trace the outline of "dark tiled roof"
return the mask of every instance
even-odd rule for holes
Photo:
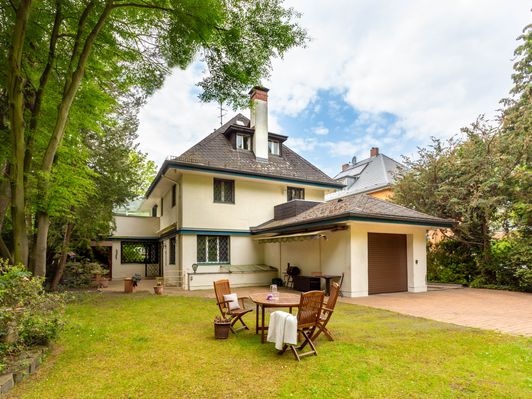
[[[386,220],[419,224],[437,227],[451,227],[454,223],[452,220],[444,219],[432,216],[395,204],[375,198],[365,194],[357,194],[321,203],[306,211],[296,216],[281,220],[272,220],[251,229],[254,232],[262,232],[276,230],[281,230],[285,228],[341,218],[358,218],[380,220]]]
[[[224,132],[231,126],[249,126],[249,120],[240,113],[224,125],[199,142],[181,155],[170,160],[170,164],[179,164],[238,172],[242,172],[248,174],[257,175],[301,181],[303,183],[309,182],[323,184],[333,188],[343,186],[337,182],[282,143],[281,156],[270,155],[268,162],[257,161],[252,151],[238,150],[233,148],[230,141],[224,136]]]

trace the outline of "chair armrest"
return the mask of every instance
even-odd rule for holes
[[[232,302],[232,300],[226,300],[222,301],[216,303],[219,305],[222,304],[226,304],[230,302]]]
[[[239,297],[238,299],[241,303],[243,308],[245,308],[245,304],[244,300],[246,300],[246,299],[250,301],[252,300],[248,297]]]

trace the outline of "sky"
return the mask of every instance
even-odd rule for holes
[[[261,83],[269,89],[269,131],[290,136],[285,144],[332,176],[339,172],[342,164],[351,161],[354,156],[359,160],[367,158],[371,147],[380,147],[380,152],[400,161],[402,155],[415,156],[418,147],[427,147],[432,137],[445,139],[457,134],[481,114],[492,118],[500,107],[499,100],[506,97],[512,85],[511,78],[514,51],[518,43],[516,39],[531,21],[530,2],[522,0],[338,0],[320,1],[288,0],[284,4],[301,12],[300,24],[307,30],[310,40],[305,48],[292,49],[283,58],[273,60],[272,74]],[[201,103],[197,98],[199,90],[196,84],[205,72],[204,65],[196,61],[185,70],[175,70],[166,80],[164,86],[151,97],[140,113],[139,140],[141,149],[160,166],[167,156],[179,155],[221,125],[218,105]],[[223,119],[227,120],[237,112],[229,109]],[[240,110],[244,115],[249,116],[249,110]]]

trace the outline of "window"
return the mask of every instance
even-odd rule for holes
[[[158,253],[158,243],[151,241],[121,241],[121,263],[124,264],[132,263],[151,264],[155,264],[159,262]]]
[[[157,210],[158,206],[156,205],[155,204],[152,208],[152,217],[157,217]]]
[[[235,203],[234,186],[234,181],[232,180],[214,179],[214,202],[219,203]]]
[[[197,263],[229,263],[229,236],[213,236],[197,235]]]
[[[171,201],[172,207],[175,207],[176,203],[176,186],[175,183],[172,187]]]
[[[161,205],[160,214],[161,218],[163,216],[164,204],[163,198],[161,198]]]
[[[175,237],[171,237],[169,241],[169,264],[174,265],[176,264],[176,239]]]
[[[270,154],[276,155],[280,155],[280,144],[278,141],[270,140],[268,142],[268,150]]]
[[[251,150],[251,137],[246,135],[236,135],[236,148],[238,149]]]
[[[294,199],[299,199],[303,200],[304,198],[304,188],[288,187],[287,188],[287,201],[296,200]]]

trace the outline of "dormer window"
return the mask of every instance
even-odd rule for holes
[[[269,154],[278,155],[280,155],[280,144],[278,141],[274,140],[269,140],[268,143],[268,148]]]
[[[246,135],[237,134],[236,137],[236,148],[242,150],[251,150],[251,137]]]

